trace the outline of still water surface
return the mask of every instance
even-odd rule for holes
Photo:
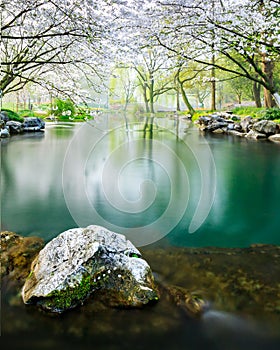
[[[257,142],[233,137],[213,136],[203,136],[185,120],[153,119],[153,132],[147,129],[143,132],[146,119],[126,119],[122,116],[104,115],[91,122],[80,124],[48,124],[44,133],[25,134],[1,141],[1,229],[16,232],[25,236],[39,236],[48,241],[61,232],[72,227],[99,224],[126,234],[135,244],[152,250],[149,261],[153,265],[153,250],[177,246],[186,247],[218,246],[223,247],[246,247],[254,243],[279,244],[280,146],[269,142]],[[214,349],[279,349],[279,337],[270,336],[270,322],[261,323],[257,326],[236,314],[212,309],[200,321],[187,317],[163,295],[158,304],[141,310],[91,309],[90,304],[58,317],[49,317],[32,308],[23,305],[18,295],[10,295],[9,288],[3,284],[2,305],[2,342],[10,349],[117,349]],[[159,258],[162,271],[169,271],[165,276],[171,284],[187,285],[188,276],[184,276],[184,255],[166,260],[162,252]],[[170,273],[170,263],[174,265],[174,273]]]
[[[126,120],[121,116],[105,115],[92,122],[80,124],[48,124],[45,133],[28,134],[1,141],[1,196],[2,230],[10,230],[26,236],[38,235],[48,241],[67,228],[98,224],[126,234],[138,247],[163,240],[170,245],[183,246],[205,246],[244,247],[254,243],[280,244],[279,225],[279,203],[280,145],[267,142],[257,142],[235,137],[213,136],[203,136],[185,120],[157,119],[153,120],[153,132],[142,132],[145,120],[134,119]]]

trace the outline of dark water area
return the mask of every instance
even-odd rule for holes
[[[1,230],[13,231],[24,236],[38,236],[48,241],[66,229],[95,224],[123,233],[140,249],[152,268],[158,281],[186,288],[192,292],[201,292],[212,305],[200,320],[187,315],[163,293],[159,303],[140,309],[110,309],[92,298],[83,306],[59,316],[52,317],[22,303],[19,293],[6,280],[2,279],[1,328],[1,343],[11,349],[164,349],[280,349],[280,344],[279,265],[279,249],[250,251],[251,244],[266,244],[279,245],[280,145],[264,141],[257,141],[219,135],[203,135],[187,121],[168,118],[126,118],[120,115],[102,115],[87,123],[76,124],[66,123],[48,124],[44,133],[33,133],[16,136],[1,141]],[[205,247],[227,247],[226,252],[217,252]],[[202,251],[191,251],[190,247],[196,247]],[[235,253],[234,249],[245,248]]]

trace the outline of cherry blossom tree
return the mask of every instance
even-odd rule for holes
[[[279,1],[267,0],[244,1],[232,0],[191,1],[171,0],[159,0],[157,9],[152,11],[151,16],[158,18],[158,27],[154,34],[159,44],[175,54],[187,60],[201,63],[231,74],[249,79],[263,86],[266,94],[266,104],[269,108],[274,102],[280,99],[274,82],[273,73],[274,62],[279,58],[280,46],[280,30]],[[230,69],[219,62],[219,57],[225,57],[232,61],[234,65]],[[213,73],[213,82],[215,82],[215,77]]]
[[[2,95],[19,90],[28,84],[33,83],[38,84],[50,90],[55,90],[58,94],[70,95],[78,93],[80,86],[79,82],[83,79],[87,81],[90,86],[94,85],[91,76],[102,75],[102,69],[97,69],[98,65],[106,62],[106,44],[107,22],[100,19],[100,10],[97,3],[87,0],[76,1],[72,0],[19,0],[15,1],[9,0],[3,0],[1,4],[1,87]]]

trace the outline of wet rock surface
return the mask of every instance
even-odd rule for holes
[[[29,273],[31,263],[40,250],[44,247],[44,242],[41,238],[35,237],[23,237],[12,232],[7,231],[3,231],[1,234],[1,279],[5,278],[11,283],[13,283],[16,289],[21,288],[25,280]]]
[[[62,312],[75,307],[84,303],[89,296],[93,296],[94,292],[102,290],[103,298],[108,305],[126,307],[138,307],[158,299],[158,294],[154,284],[152,272],[147,262],[141,257],[141,253],[123,235],[112,232],[100,226],[89,226],[85,228],[77,228],[63,232],[47,244],[32,263],[31,271],[23,287],[22,294],[24,303],[34,303],[46,310],[53,312]]]

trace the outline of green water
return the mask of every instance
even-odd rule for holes
[[[178,246],[205,246],[244,247],[254,243],[264,243],[279,244],[280,145],[265,141],[259,142],[235,137],[203,135],[185,120],[153,119],[153,131],[142,132],[146,119],[129,118],[125,120],[123,116],[105,115],[92,122],[80,124],[48,124],[44,133],[25,134],[1,141],[1,229],[13,231],[26,236],[36,235],[49,240],[68,228],[93,224],[103,225],[115,231],[124,233],[138,246],[160,243]]]

